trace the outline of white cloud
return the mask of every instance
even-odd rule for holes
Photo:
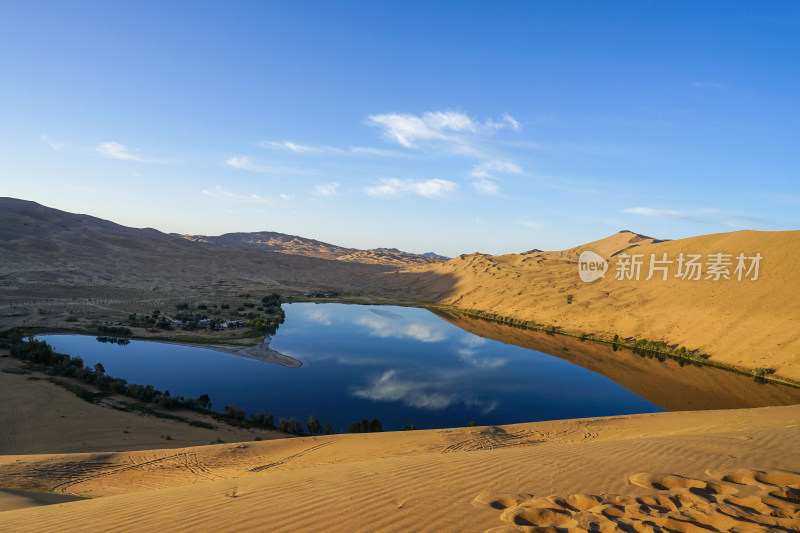
[[[381,156],[384,157],[400,157],[405,155],[395,151],[380,149],[369,147],[354,146],[349,149],[349,153],[356,155]]]
[[[282,199],[285,200],[290,200],[291,198],[292,197],[286,194],[282,193],[278,196]]]
[[[303,171],[299,169],[291,167],[270,167],[264,166],[247,156],[240,155],[232,157],[225,161],[225,164],[231,167],[242,170],[253,172],[275,174],[281,174],[304,175]]]
[[[382,114],[369,116],[369,122],[383,128],[385,136],[389,139],[409,148],[414,146],[414,142],[419,140],[442,139],[447,139],[446,131],[474,131],[475,127],[470,119],[465,115],[458,113],[427,112],[420,116],[408,114]]]
[[[311,146],[299,144],[288,141],[279,142],[266,141],[258,143],[258,145],[267,148],[286,150],[300,154],[307,154],[342,153],[343,151],[337,148],[326,146]]]
[[[429,198],[445,198],[452,194],[459,187],[455,183],[447,180],[437,179],[421,180],[417,181],[408,179],[403,180],[395,178],[385,178],[380,180],[381,184],[376,186],[367,187],[363,190],[370,196],[375,197],[387,197],[398,196],[406,193],[410,193]]]
[[[370,115],[367,120],[369,124],[382,128],[384,136],[389,140],[397,143],[407,148],[415,148],[418,141],[458,141],[458,134],[477,134],[483,132],[491,132],[506,127],[518,130],[519,124],[511,116],[506,114],[500,122],[490,121],[483,123],[474,121],[464,113],[451,111],[438,111],[434,112],[426,112],[420,115],[394,113]]]
[[[136,153],[132,153],[123,145],[114,141],[102,143],[97,146],[95,150],[105,156],[116,159],[134,161],[148,163],[166,163],[167,161],[155,158],[140,155]]]
[[[738,229],[760,229],[765,230],[774,229],[774,224],[762,215],[708,208],[699,209],[685,212],[669,209],[662,209],[643,207],[634,207],[621,210],[621,213],[631,214],[659,218],[675,218],[703,224],[720,224]]]
[[[505,128],[509,128],[517,132],[520,128],[519,122],[514,119],[509,113],[503,113],[502,120],[497,122],[490,119],[490,120],[486,122],[486,126],[488,129],[492,129],[496,130]]]
[[[510,161],[498,160],[490,160],[474,166],[470,174],[471,177],[480,178],[488,178],[492,177],[492,173],[515,174],[521,174],[522,170],[518,165]]]
[[[43,135],[40,138],[43,142],[47,143],[52,149],[57,150],[62,150],[66,148],[68,144],[60,142],[53,141],[48,135]]]
[[[503,118],[503,119],[513,130],[518,131],[520,130],[520,126],[519,122],[514,119],[509,113],[504,113]]]
[[[267,141],[257,143],[259,146],[276,150],[283,150],[292,152],[298,154],[307,155],[311,154],[316,155],[358,155],[395,157],[403,155],[398,152],[370,147],[355,146],[345,149],[324,145],[316,146],[304,145],[288,141],[279,142]]]
[[[718,82],[702,81],[695,81],[690,84],[694,87],[702,89],[718,89],[723,87],[724,85]]]
[[[341,184],[334,182],[326,184],[321,184],[314,187],[315,193],[321,196],[330,197],[336,195]]]
[[[540,229],[543,227],[542,224],[535,221],[521,220],[519,220],[518,223],[524,226],[535,229]]]
[[[261,171],[261,167],[255,164],[246,156],[234,156],[225,161],[225,164],[234,168],[243,170],[256,171]]]
[[[482,179],[477,181],[473,182],[472,187],[480,194],[490,196],[498,196],[499,194],[498,187],[496,183],[490,180]]]
[[[242,203],[256,203],[260,204],[269,202],[269,199],[256,194],[251,194],[249,195],[233,193],[224,189],[220,186],[217,186],[211,191],[205,189],[201,191],[204,195],[212,197],[225,199]]]
[[[646,207],[635,207],[624,209],[620,212],[628,214],[633,214],[651,217],[664,218],[686,218],[685,214],[675,210],[663,209],[657,209]]]

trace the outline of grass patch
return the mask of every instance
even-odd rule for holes
[[[7,368],[3,368],[1,371],[4,373],[19,375],[27,375],[31,373],[29,370],[23,368],[17,367],[11,367]]]
[[[108,396],[108,394],[103,392],[95,393],[79,385],[54,378],[48,378],[49,381],[64,388],[73,393],[81,399],[90,403],[96,403],[101,399]]]
[[[165,419],[185,423],[191,426],[212,430],[217,429],[211,424],[203,421],[191,420],[181,416],[162,412],[154,410],[142,404],[120,401],[118,406],[113,406],[115,409],[128,412],[132,411],[162,419]]]

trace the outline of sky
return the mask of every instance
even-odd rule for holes
[[[184,234],[217,235],[230,232],[277,231],[356,248],[393,247],[416,253],[502,253],[569,248],[625,230],[668,239],[739,230],[797,230],[800,220],[800,2],[560,2],[427,2],[213,2],[191,1],[54,2],[6,0],[0,3],[0,194],[134,226]]]

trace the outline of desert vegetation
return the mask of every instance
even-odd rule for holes
[[[102,364],[98,363],[91,367],[85,366],[82,358],[56,352],[47,342],[26,336],[22,329],[15,328],[0,334],[0,348],[8,348],[11,356],[25,362],[29,367],[20,372],[41,371],[48,375],[51,382],[67,389],[83,400],[95,403],[113,393],[128,397],[139,403],[117,402],[115,408],[143,413],[152,416],[171,419],[211,429],[211,425],[153,409],[149,404],[165,410],[185,409],[208,415],[221,422],[238,427],[265,429],[279,431],[288,435],[301,436],[321,434],[329,435],[335,433],[332,424],[324,424],[311,414],[305,425],[295,417],[279,418],[276,424],[274,414],[254,413],[247,417],[246,410],[227,404],[222,412],[212,410],[213,405],[209,394],[203,394],[196,398],[171,395],[170,390],[161,391],[150,385],[132,384],[123,379],[107,375]],[[364,418],[361,423],[351,424],[351,433],[383,432],[382,423],[375,417],[370,423]],[[131,341],[124,339],[103,337],[100,341],[124,344]],[[95,387],[100,392],[94,392],[74,381]],[[76,381],[59,379],[57,377],[70,378]]]

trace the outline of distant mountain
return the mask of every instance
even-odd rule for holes
[[[406,267],[432,264],[435,260],[419,255],[383,250],[358,250],[336,246],[311,239],[271,232],[233,233],[215,237],[168,234],[149,228],[141,229],[128,227],[88,215],[68,213],[32,202],[10,198],[0,198],[0,289],[17,290],[56,285],[63,287],[129,287],[137,289],[184,290],[189,287],[238,286],[281,286],[302,291],[312,288],[334,287],[338,289],[376,290],[393,284],[385,279],[385,273]]]
[[[433,252],[422,253],[423,256],[432,258],[437,260],[444,261],[448,261],[452,258],[435,253]]]
[[[181,235],[182,238],[194,242],[200,242],[220,246],[238,247],[263,250],[272,252],[348,262],[368,264],[376,264],[399,267],[429,264],[448,260],[449,258],[433,253],[419,254],[404,252],[396,248],[380,248],[365,250],[343,247],[308,238],[274,232],[263,231],[250,233],[230,233],[217,236],[193,235]]]

